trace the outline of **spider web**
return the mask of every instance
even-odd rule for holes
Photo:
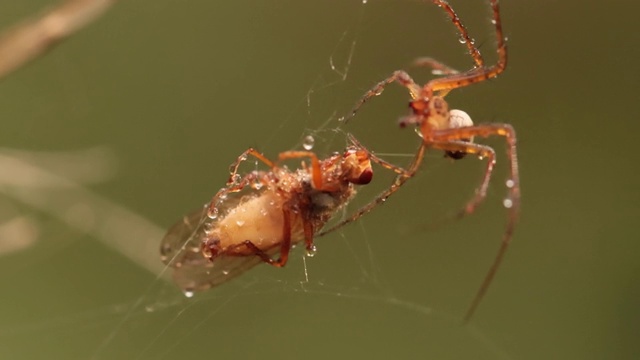
[[[93,191],[88,187],[111,180],[117,176],[115,156],[110,149],[95,148],[77,152],[43,153],[4,150],[0,157],[3,170],[2,192],[8,202],[0,209],[3,220],[0,232],[6,240],[0,250],[11,258],[5,269],[51,280],[51,285],[76,295],[73,312],[24,283],[12,288],[23,295],[10,298],[17,302],[28,298],[46,303],[41,313],[8,319],[0,330],[0,355],[38,358],[42,350],[65,357],[101,359],[122,358],[139,359],[209,356],[246,357],[325,357],[338,354],[361,357],[385,354],[371,343],[388,340],[388,352],[404,358],[424,353],[452,359],[470,353],[476,358],[509,358],[505,351],[474,325],[461,326],[461,316],[476,279],[466,280],[468,285],[437,285],[429,289],[437,275],[424,275],[434,268],[421,262],[441,256],[426,257],[422,253],[437,250],[424,245],[423,216],[437,217],[439,205],[453,209],[467,198],[465,193],[455,196],[418,195],[421,178],[393,197],[394,205],[384,206],[354,223],[318,240],[318,254],[311,259],[297,248],[284,270],[261,265],[219,288],[187,298],[168,280],[171,270],[160,263],[157,246],[166,229],[153,223],[139,213]],[[312,136],[314,151],[323,156],[345,148],[347,132],[352,132],[369,148],[394,163],[406,164],[419,140],[408,131],[395,130],[394,117],[400,115],[407,97],[403,89],[384,92],[389,97],[359,114],[353,127],[343,126],[338,120],[370,85],[387,75],[386,68],[371,79],[360,43],[374,39],[365,32],[385,26],[386,19],[372,15],[366,0],[348,10],[349,19],[332,38],[333,47],[307,88],[260,141],[259,148],[273,158],[280,151],[303,148]],[[355,200],[337,220],[367,202],[392,181],[394,175],[376,167],[376,185],[362,189]],[[437,210],[391,217],[392,206],[405,207],[411,201],[434,204]],[[450,177],[449,165],[437,155],[429,155],[430,167],[421,175]],[[50,237],[73,239],[41,247],[27,260],[21,254]],[[102,294],[115,280],[126,284],[100,301],[88,300],[92,291]],[[85,270],[84,285],[64,284],[66,275]],[[109,275],[95,275],[93,268],[113,268]],[[88,245],[89,239],[98,239],[108,250]],[[427,4],[402,3],[404,9],[419,9]],[[374,116],[389,119],[383,132]],[[391,231],[378,233],[377,221],[385,224]],[[37,343],[32,351],[21,348],[29,341]],[[398,132],[397,139],[389,139],[386,130]],[[460,248],[448,248],[452,259]],[[444,294],[433,295],[434,289],[447,289]],[[458,297],[453,306],[445,303],[453,297]],[[366,347],[377,349],[374,353],[367,352]],[[467,349],[457,349],[461,342]]]

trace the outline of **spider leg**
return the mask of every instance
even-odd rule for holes
[[[414,66],[426,67],[430,67],[433,75],[443,75],[447,76],[459,74],[459,71],[441,62],[430,57],[423,57],[416,59],[413,63]],[[441,90],[437,95],[441,97],[445,97],[450,91],[450,89],[445,90]]]
[[[433,0],[433,3],[444,9],[444,10],[450,17],[453,23],[457,28],[460,33],[461,41],[465,40],[464,41],[467,47],[469,53],[473,59],[476,67],[484,67],[484,61],[482,56],[479,50],[475,45],[475,41],[470,36],[467,29],[462,23],[460,19],[457,14],[448,2],[444,0]],[[496,5],[497,7],[497,1],[495,1]]]
[[[519,175],[516,146],[516,136],[515,131],[511,125],[494,123],[446,130],[441,130],[433,132],[432,137],[434,141],[430,143],[441,148],[445,147],[445,150],[461,150],[459,142],[451,141],[480,136],[485,137],[497,135],[505,137],[507,144],[507,153],[510,164],[510,178],[506,181],[509,193],[508,198],[504,201],[504,205],[508,208],[508,219],[501,245],[495,258],[472,302],[465,316],[464,321],[466,322],[471,318],[491,283],[501,263],[503,257],[511,241],[519,211],[520,201]],[[476,154],[482,149],[469,147],[466,149]],[[444,145],[447,141],[450,145]]]
[[[476,188],[474,197],[469,201],[463,209],[456,214],[455,218],[459,219],[469,214],[473,213],[477,206],[485,199],[487,191],[496,160],[495,151],[491,147],[464,141],[449,141],[451,142],[435,143],[430,144],[430,147],[440,149],[446,151],[453,151],[468,154],[474,154],[482,159],[486,157],[487,161],[485,171],[480,185]]]
[[[432,74],[437,75],[452,75],[461,73],[459,71],[441,62],[430,57],[421,57],[414,60],[413,65],[421,67],[430,67],[432,70]]]
[[[381,193],[373,200],[359,209],[349,217],[341,221],[328,229],[324,230],[317,235],[322,236],[340,228],[343,226],[355,221],[372,210],[377,206],[383,203],[401,187],[408,180],[415,175],[424,157],[427,147],[423,144],[421,144],[416,153],[416,154],[409,167],[403,174],[398,175],[389,188]]]
[[[466,30],[453,10],[447,2],[443,0],[433,0],[436,4],[442,6],[451,17],[453,22],[458,28],[467,45],[469,51],[474,60],[476,67],[466,72],[432,80],[425,85],[425,89],[433,91],[438,91],[449,90],[470,85],[496,77],[505,70],[507,63],[507,51],[506,42],[503,34],[499,8],[498,0],[491,0],[491,5],[493,12],[493,21],[495,25],[497,41],[497,48],[498,60],[495,65],[488,67],[484,66],[479,52],[468,35]]]
[[[280,246],[280,251],[278,259],[274,259],[271,257],[264,251],[257,247],[254,243],[249,240],[245,240],[244,242],[230,246],[225,251],[233,253],[237,248],[244,247],[250,250],[254,255],[259,257],[263,262],[276,267],[282,267],[286,265],[291,247],[291,217],[290,210],[285,206],[283,209],[283,223],[282,242]]]
[[[397,166],[378,157],[361,144],[352,134],[347,134],[347,137],[352,144],[358,148],[366,152],[370,160],[387,169],[394,172],[399,175],[409,177],[413,176],[408,171],[401,167]]]
[[[356,104],[349,115],[341,121],[346,122],[350,120],[365,103],[370,99],[381,94],[385,87],[393,82],[397,82],[408,89],[412,98],[418,97],[421,91],[421,87],[403,70],[397,70],[392,75],[378,83],[368,91],[365,94]]]

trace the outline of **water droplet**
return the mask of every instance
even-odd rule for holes
[[[317,250],[316,246],[314,244],[311,248],[307,249],[306,253],[308,257],[312,257],[316,254]]]
[[[484,156],[478,156],[479,161],[480,160],[484,160]]]
[[[374,96],[378,96],[382,94],[384,90],[384,88],[382,87],[378,87],[380,88],[374,89]]]
[[[509,188],[513,188],[515,186],[515,182],[511,179],[508,179],[506,182],[506,186]]]
[[[313,148],[315,141],[314,137],[310,135],[308,135],[303,139],[303,143],[302,145],[305,150],[309,150],[313,149]]]
[[[242,227],[245,223],[245,221],[243,220],[237,220],[236,223],[237,226]]]
[[[462,35],[460,35],[458,40],[460,40],[458,41],[462,44],[465,44],[467,42],[465,37]]]
[[[494,19],[492,19],[491,22],[493,25],[496,25],[497,21]]]
[[[194,292],[189,290],[185,290],[187,291],[184,291],[184,296],[188,298],[192,298],[194,296]]]
[[[364,4],[367,4],[368,0],[362,0],[363,5]]]
[[[217,218],[218,216],[218,209],[214,207],[214,208],[209,210],[207,213],[208,218],[213,220]]]
[[[230,272],[230,271],[225,269],[225,270],[222,271],[223,276],[224,275],[228,275]]]
[[[510,199],[508,198],[503,200],[503,206],[508,209],[513,207],[513,201]]]

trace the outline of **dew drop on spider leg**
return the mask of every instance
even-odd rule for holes
[[[512,199],[508,198],[507,198],[503,200],[503,206],[508,209],[512,208],[513,207],[513,203]]]
[[[190,290],[185,290],[183,293],[185,297],[190,298],[194,296],[194,292]]]
[[[310,135],[307,135],[303,140],[303,141],[302,145],[305,150],[309,150],[313,149],[315,141],[314,137]]]
[[[460,34],[459,38],[459,42],[462,44],[466,44],[467,43],[467,39],[463,36],[465,35]],[[475,40],[473,39],[469,39],[469,43],[473,45],[474,43],[475,45]]]
[[[506,182],[507,189],[508,188],[513,188],[515,184],[515,183],[512,179],[508,179]]]

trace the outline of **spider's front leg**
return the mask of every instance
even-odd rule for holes
[[[428,89],[433,92],[447,92],[456,88],[463,87],[497,77],[501,73],[506,69],[507,63],[507,48],[505,38],[503,33],[498,0],[491,0],[491,5],[493,12],[493,22],[495,27],[497,42],[497,49],[498,59],[497,63],[489,67],[485,66],[479,51],[473,43],[473,39],[470,38],[465,27],[461,23],[457,15],[446,1],[442,0],[434,0],[434,3],[442,7],[450,15],[451,20],[460,32],[462,37],[467,45],[468,50],[474,61],[476,67],[466,72],[432,80],[425,85],[425,89]]]
[[[370,99],[381,94],[386,86],[394,82],[397,82],[408,89],[412,98],[418,98],[422,90],[422,89],[404,70],[397,70],[392,75],[378,83],[368,91],[365,94],[356,104],[353,108],[351,112],[346,118],[341,120],[345,123],[355,116],[358,110]]]

